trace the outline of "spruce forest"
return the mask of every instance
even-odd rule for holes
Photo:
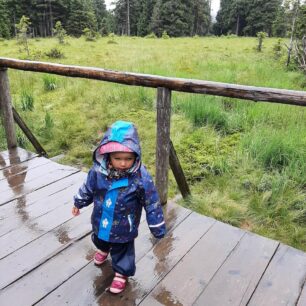
[[[301,0],[220,0],[220,9],[215,17],[211,15],[212,2],[207,0],[117,0],[109,10],[103,0],[0,0],[0,57],[91,67],[156,75],[264,87],[306,91],[306,2]],[[272,103],[259,103],[219,96],[181,93],[172,91],[171,138],[191,189],[192,196],[181,204],[213,218],[282,242],[306,251],[306,107]],[[92,153],[108,126],[116,120],[133,121],[138,128],[142,146],[143,161],[153,175],[155,170],[156,112],[156,89],[121,85],[108,82],[8,69],[11,95],[13,106],[42,145],[50,157],[58,156],[60,163],[72,165],[86,171],[92,166]],[[21,130],[17,127],[17,145],[33,152],[34,148]],[[174,177],[169,170],[169,197],[173,199],[179,192]],[[0,122],[0,151],[6,150],[6,140],[3,126]]]
[[[273,0],[269,1],[263,0],[221,0],[219,12],[214,23],[211,14],[211,0],[115,0],[113,10],[106,10],[105,0],[19,0],[0,0],[0,37],[7,38],[14,37],[17,33],[16,25],[24,14],[30,21],[29,34],[33,37],[45,37],[54,35],[53,28],[58,20],[69,35],[77,37],[82,35],[85,28],[103,35],[114,33],[118,35],[145,36],[153,33],[159,37],[165,32],[171,37],[189,36],[200,35],[224,35],[233,34],[241,36],[255,36],[259,32],[265,32],[270,36],[285,37],[290,34],[293,19],[299,7],[296,26],[300,36],[305,29],[306,9],[302,2],[297,0]]]

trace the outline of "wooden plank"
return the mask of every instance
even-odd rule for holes
[[[45,186],[53,183],[60,180],[65,177],[69,176],[79,171],[80,170],[71,167],[57,164],[52,162],[53,163],[48,163],[46,167],[43,166],[33,170],[31,175],[26,174],[21,180],[18,176],[12,181],[10,182],[11,186],[8,187],[8,183],[4,184],[5,183],[1,184],[3,181],[0,182],[0,193],[3,195],[0,200],[0,206],[6,204],[11,201],[15,199],[23,196]],[[39,173],[38,169],[45,170],[50,172],[44,173]],[[32,173],[35,172],[36,176]]]
[[[28,274],[15,283],[7,287],[0,292],[0,303],[2,306],[19,305],[32,305],[40,300],[44,296],[54,289],[64,280],[76,273],[90,262],[93,256],[94,251],[92,247],[90,236],[88,236],[69,247],[29,274]]]
[[[67,202],[73,203],[73,193],[74,195],[83,180],[81,177],[78,182],[74,185],[68,187],[58,192],[54,193],[50,196],[45,195],[45,198],[38,201],[29,206],[23,205],[25,201],[19,201],[23,198],[20,198],[16,201],[12,201],[9,205],[5,205],[1,207],[10,207],[11,211],[10,217],[6,217],[0,224],[0,237],[17,228],[22,227],[26,223],[33,223],[35,219],[57,208]],[[1,209],[0,211],[0,220],[1,218]],[[12,202],[14,203],[12,206]]]
[[[5,151],[0,153],[0,170],[10,166],[16,164],[23,162],[36,157],[38,156],[37,154],[30,152],[27,151],[21,148],[17,147],[17,148],[12,149],[9,151]]]
[[[306,254],[303,252],[288,246],[281,244],[262,278],[259,283],[248,305],[252,306],[269,305],[296,305],[301,292],[301,288],[306,278]]]
[[[47,198],[72,186],[75,186],[75,194],[80,186],[76,185],[85,180],[86,174],[82,172],[78,172],[69,176],[41,188],[12,201],[7,205],[0,206],[0,220],[4,220],[8,218],[15,218],[17,213],[19,209],[31,209],[30,206],[33,205],[38,205],[38,203],[43,203],[44,198]]]
[[[170,234],[155,245],[151,251],[146,254],[139,262],[137,266],[138,271],[135,276],[129,279],[128,285],[124,293],[118,296],[114,296],[106,292],[101,295],[95,304],[102,305],[138,305],[150,292],[173,268],[209,229],[214,224],[214,220],[195,213],[192,213]]]
[[[38,266],[45,262],[59,252],[66,248],[77,240],[91,232],[91,228],[90,219],[91,209],[85,209],[79,216],[72,219],[35,240],[34,240],[8,256],[0,260],[0,270],[2,271],[0,279],[0,288],[5,287],[12,283]],[[31,280],[37,277],[39,280],[39,274],[36,272],[30,272],[31,276],[28,276],[26,280]],[[27,281],[21,279],[18,283],[26,284]],[[59,265],[58,268],[62,269],[65,268]],[[68,263],[69,270],[71,268]]]
[[[109,260],[100,269],[93,265],[87,265],[84,269],[69,279],[58,288],[43,299],[38,305],[94,305],[96,298],[102,294],[110,283],[113,277],[113,273]],[[140,235],[135,239],[136,258],[136,262],[143,258],[148,251],[158,242],[150,233],[146,222],[142,222],[140,226],[139,231]],[[178,226],[191,212],[179,206],[168,203],[164,208],[165,217],[168,231],[167,235],[171,235],[172,230]]]
[[[161,204],[165,204],[167,202],[168,186],[168,174],[169,162],[170,140],[170,128],[171,106],[171,91],[166,88],[158,88],[157,95],[157,107],[156,140],[156,167],[155,182],[160,198]]]
[[[8,175],[6,176],[6,180],[0,180],[0,192],[4,192],[11,189],[16,188],[21,188],[25,185],[38,178],[41,178],[47,174],[52,172],[57,169],[73,170],[75,172],[76,169],[68,166],[58,164],[47,159],[43,157],[34,159],[39,163],[40,161],[41,165],[40,166],[27,169],[27,165],[23,163],[15,166],[14,168],[16,172],[8,172]]]
[[[0,181],[6,179],[7,181],[14,179],[12,178],[18,175],[21,175],[32,169],[42,166],[51,162],[49,159],[36,157],[38,158],[31,159],[23,162],[22,162],[0,170]]]
[[[303,288],[297,304],[297,306],[305,306],[306,304],[306,279],[305,279]]]
[[[306,92],[262,87],[248,86],[208,81],[202,80],[178,78],[136,73],[121,71],[115,71],[93,67],[84,67],[43,62],[20,60],[0,57],[0,67],[11,68],[29,71],[43,72],[74,77],[82,77],[88,79],[93,79],[135,86],[154,87],[152,88],[164,87],[177,91],[197,93],[251,100],[256,101],[269,101],[287,104],[306,106]]]
[[[212,228],[208,231],[186,255],[154,289],[143,301],[141,305],[145,306],[162,305],[183,305],[185,306],[192,305],[228,257],[245,233],[244,231],[226,224],[217,221]]]
[[[278,242],[256,235],[250,233],[246,233],[232,254],[218,271],[211,281],[208,283],[203,292],[193,305],[203,305],[207,306],[224,305],[229,305],[233,306],[238,305],[246,305],[273,255],[278,245]]]
[[[7,144],[8,149],[16,148],[17,146],[17,140],[14,122],[11,99],[9,81],[8,76],[7,69],[3,68],[0,68],[0,110],[2,114],[2,120],[5,131],[6,138]]]
[[[66,222],[73,217],[71,213],[72,201],[68,200],[60,206],[46,214],[32,220],[30,219],[21,226],[14,230],[0,237],[0,259],[5,257],[18,249],[43,235],[54,228]]]

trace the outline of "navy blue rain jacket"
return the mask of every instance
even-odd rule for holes
[[[143,207],[146,213],[146,219],[152,234],[157,238],[162,238],[165,234],[166,230],[163,213],[156,188],[150,175],[146,169],[141,163],[141,151],[137,131],[135,127],[132,123],[121,121],[117,121],[109,128],[95,152],[93,157],[94,163],[88,174],[86,181],[81,187],[74,199],[74,205],[79,208],[87,206],[93,202],[94,206],[91,219],[93,231],[99,238],[105,241],[120,243],[131,241],[137,237],[141,214]],[[137,156],[134,166],[134,171],[125,177],[117,179],[108,177],[107,158],[106,154],[100,155],[99,148],[109,142],[114,142],[114,141],[122,144],[135,152]]]

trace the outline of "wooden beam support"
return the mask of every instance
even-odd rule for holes
[[[13,116],[15,121],[27,137],[28,139],[34,147],[37,153],[40,155],[47,157],[47,153],[38,141],[26,124],[22,119],[13,106],[12,110],[13,112]]]
[[[9,150],[13,149],[17,147],[17,141],[15,127],[14,123],[12,107],[10,91],[7,69],[0,68],[0,108],[2,112],[2,120],[5,131],[7,143],[7,146]]]
[[[183,170],[181,166],[174,147],[172,142],[170,139],[170,148],[169,163],[175,178],[180,191],[184,199],[191,195],[191,193],[186,179]]]
[[[240,99],[251,100],[256,102],[260,101],[280,103],[284,104],[306,106],[306,92],[262,87],[248,86],[208,81],[192,79],[177,78],[154,75],[127,72],[110,70],[92,67],[85,67],[68,65],[64,65],[45,62],[19,60],[0,57],[0,67],[17,69],[22,70],[48,73],[72,77],[76,77],[99,80],[128,85],[150,87],[156,88],[163,87],[176,91],[222,96]]]
[[[168,187],[168,174],[169,162],[170,140],[170,128],[171,106],[171,91],[166,88],[158,88],[157,93],[157,128],[156,151],[156,185],[160,198],[161,204],[165,205],[167,201]]]

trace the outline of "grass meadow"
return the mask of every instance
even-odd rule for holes
[[[270,103],[259,103],[222,97],[172,92],[172,102],[171,137],[192,190],[192,198],[181,203],[194,210],[222,221],[280,241],[306,251],[306,108]],[[275,53],[274,49],[278,39],[265,38],[263,52],[256,52],[257,42],[255,38],[224,37],[160,39],[118,37],[112,38],[105,37],[89,43],[83,38],[69,39],[67,44],[59,45],[55,39],[32,39],[29,44],[31,59],[74,65],[99,67],[108,69],[249,85],[298,90],[306,90],[306,77],[301,72],[285,68],[286,50]],[[103,82],[37,73],[9,70],[12,100],[15,107],[37,137],[50,156],[65,154],[61,162],[77,166],[86,171],[91,166],[91,154],[108,125],[118,119],[132,121],[138,126],[142,144],[144,162],[154,176],[156,115],[155,109],[156,89],[127,86]],[[0,42],[0,56],[25,59],[26,55],[15,40],[5,41]],[[34,150],[18,129],[18,144],[30,150]],[[170,175],[170,197],[178,193],[174,178]],[[45,54],[50,54],[55,47],[64,58],[50,58]],[[0,148],[5,151],[6,145],[2,127],[0,133]]]

